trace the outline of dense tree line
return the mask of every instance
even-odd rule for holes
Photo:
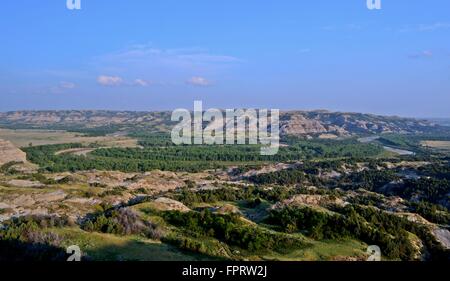
[[[351,189],[357,189],[362,188],[371,191],[376,191],[391,182],[400,180],[400,178],[395,171],[391,170],[379,170],[371,169],[358,172],[352,173],[343,177],[339,181],[339,185],[346,186]]]
[[[380,193],[391,196],[398,196],[408,200],[419,202],[423,201],[434,204],[446,206],[450,203],[448,195],[450,192],[450,180],[446,179],[446,174],[440,174],[443,170],[434,168],[428,168],[426,174],[432,174],[436,177],[422,177],[418,179],[409,179],[400,177],[395,170],[374,170],[374,169],[357,172],[346,175],[337,181],[334,186],[346,189],[357,189],[362,188],[371,191]],[[382,188],[392,182],[396,183],[387,189]]]
[[[347,188],[365,188],[371,190],[381,185],[400,179],[394,170],[378,170],[379,167],[386,168],[385,162],[388,161],[395,163],[401,161],[398,159],[369,159],[347,158],[348,159],[312,161],[304,161],[300,164],[288,169],[251,176],[248,180],[256,184],[271,184],[288,185],[301,184],[306,182],[321,187],[340,187],[351,186]],[[356,169],[358,163],[366,163],[368,170],[348,174],[343,167],[346,166],[347,168]],[[329,178],[321,178],[320,175],[332,171],[345,175],[338,180]]]
[[[404,184],[401,189],[398,189],[398,195],[404,198],[411,199],[417,198],[422,201],[425,201],[430,203],[446,205],[450,202],[449,193],[450,195],[450,180],[445,179],[425,178],[421,178],[416,180],[412,179],[408,179],[404,180]]]
[[[218,145],[214,146],[206,145],[180,146],[170,145],[165,135],[156,135],[140,141],[145,147],[144,149],[136,148],[116,148],[98,149],[86,156],[80,156],[69,154],[54,154],[58,151],[74,148],[81,148],[83,144],[69,144],[29,147],[24,149],[30,161],[37,164],[44,170],[52,172],[58,172],[96,169],[101,170],[118,170],[128,172],[138,172],[158,169],[163,170],[196,172],[207,169],[219,169],[232,163],[243,164],[258,162],[281,162],[296,161],[318,157],[324,158],[333,157],[348,157],[377,155],[380,151],[378,147],[371,145],[365,145],[347,141],[336,141],[332,144],[309,141],[304,141],[288,147],[282,147],[277,155],[271,156],[260,155],[260,147],[248,145]]]
[[[95,169],[100,170],[115,170],[127,172],[143,172],[153,170],[159,170],[182,171],[194,172],[209,169],[214,169],[223,168],[222,163],[210,162],[188,161],[177,160],[173,161],[145,159],[136,159],[132,157],[122,158],[94,156],[80,156],[69,154],[64,154],[56,155],[55,152],[73,148],[81,148],[82,144],[65,144],[63,145],[54,145],[30,147],[24,149],[27,154],[28,160],[39,165],[42,171],[55,172],[91,170]]]
[[[437,241],[435,237],[431,232],[429,227],[424,225],[412,222],[404,218],[382,211],[373,208],[369,208],[361,206],[348,206],[345,208],[341,208],[335,211],[341,212],[344,215],[348,215],[349,211],[354,208],[358,214],[364,218],[368,222],[384,230],[393,235],[397,234],[396,230],[402,230],[415,234],[422,242],[430,256],[426,258],[433,260],[450,260],[450,250],[443,248],[441,244]]]
[[[411,210],[412,211],[420,215],[429,221],[434,223],[448,225],[450,224],[450,214],[448,209],[442,206],[422,201],[423,202],[416,203],[412,203],[410,204]]]
[[[290,188],[278,186],[268,189],[261,188],[259,187],[249,186],[247,187],[241,187],[235,188],[231,187],[227,187],[209,190],[202,190],[195,192],[188,190],[190,189],[185,188],[174,194],[175,199],[189,206],[193,205],[195,203],[211,203],[223,201],[233,202],[240,201],[245,201],[252,202],[257,199],[261,199],[275,203],[286,199],[296,194],[305,192],[306,191],[298,188]]]
[[[175,145],[172,140],[171,135],[170,133],[159,132],[151,132],[135,130],[127,134],[129,137],[133,138],[138,139],[138,143],[140,146],[147,147],[158,147],[175,146]]]
[[[447,160],[446,162],[440,163],[431,163],[433,164],[423,166],[418,169],[419,173],[424,176],[427,176],[439,179],[445,179],[450,180],[450,164]]]
[[[246,250],[260,253],[267,250],[272,250],[277,251],[297,248],[305,246],[304,242],[300,239],[293,236],[264,229],[257,226],[253,226],[243,223],[237,215],[222,215],[214,214],[207,210],[200,212],[192,212],[182,213],[178,211],[170,211],[163,214],[164,219],[169,223],[180,228],[184,229],[185,233],[194,237],[212,237],[224,242],[229,245],[238,247]]]
[[[392,259],[413,260],[416,251],[410,240],[409,232],[416,234],[424,241],[429,250],[435,254],[434,258],[445,259],[449,257],[447,252],[441,247],[428,230],[405,219],[370,208],[365,208],[354,206],[348,206],[338,210],[341,214],[330,214],[307,207],[301,208],[295,208],[289,207],[279,210],[272,211],[266,222],[279,226],[283,231],[292,232],[300,231],[315,239],[336,239],[346,237],[358,239],[370,244],[380,245],[384,256]]]
[[[249,181],[256,184],[268,184],[287,185],[291,185],[304,183],[309,177],[301,170],[295,169],[287,169],[270,173],[256,175],[249,177]]]

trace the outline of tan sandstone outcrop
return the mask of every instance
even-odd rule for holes
[[[0,165],[3,165],[10,162],[26,162],[26,153],[25,153],[13,145],[11,142],[0,139]]]

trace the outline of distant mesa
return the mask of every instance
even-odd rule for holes
[[[370,114],[335,112],[323,110],[313,111],[286,111],[280,113],[280,130],[283,135],[310,136],[315,137],[328,138],[389,133],[434,133],[444,130],[448,130],[448,127],[438,125],[431,121],[391,116],[382,116]],[[97,128],[110,128],[124,131],[128,128],[139,128],[150,131],[169,132],[175,124],[171,120],[171,111],[155,112],[117,111],[99,110],[67,110],[65,111],[28,111],[0,112],[0,127],[11,128],[43,129],[56,128],[69,130],[74,128],[78,130]]]

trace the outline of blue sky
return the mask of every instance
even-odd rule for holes
[[[291,109],[321,109],[419,117],[450,117],[450,0],[382,0],[382,10],[367,10],[366,0],[190,0],[81,0],[82,10],[66,10],[66,0],[5,0],[0,2],[0,111],[27,109],[82,109],[157,110],[193,107],[193,100],[203,100],[205,107],[236,108],[245,107]]]

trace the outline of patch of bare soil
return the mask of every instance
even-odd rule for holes
[[[426,225],[430,226],[434,226],[434,224],[430,222],[421,216],[417,214],[411,213],[395,213],[399,216],[403,217],[412,222]]]
[[[394,163],[388,162],[384,162],[384,164],[388,169],[401,168],[410,168],[415,169],[431,164],[430,162],[422,161],[400,161],[402,162]]]
[[[185,185],[184,181],[190,178],[171,172],[153,171],[142,174],[138,173],[126,173],[114,171],[88,171],[86,172],[79,172],[75,175],[79,181],[86,182],[92,186],[109,187],[107,188],[119,187],[123,187],[131,191],[139,189],[144,189],[149,193],[155,193],[172,190]],[[57,176],[61,178],[62,174]]]
[[[54,192],[49,193],[45,193],[41,194],[35,196],[35,200],[38,202],[53,202],[58,201],[60,202],[64,200],[67,196],[68,195],[64,192],[59,190]]]
[[[0,196],[0,200],[2,201],[1,208],[8,211],[4,212],[0,218],[0,221],[7,220],[12,217],[16,217],[30,215],[46,215],[52,212],[48,207],[55,202],[60,200],[63,197],[60,198],[61,192],[44,193],[40,192],[31,192],[28,194],[23,194],[13,193],[5,195]]]
[[[10,162],[21,162],[25,163],[27,161],[26,158],[26,153],[14,146],[11,142],[0,139],[0,166]]]
[[[433,230],[433,233],[436,238],[441,244],[441,245],[447,249],[450,249],[450,231],[440,228],[435,228],[437,229]]]
[[[339,198],[333,196],[323,195],[315,195],[299,194],[301,195],[296,195],[289,199],[276,203],[271,209],[279,209],[284,208],[290,206],[306,206],[321,207],[325,207],[331,205],[345,206],[345,201]]]
[[[144,188],[151,192],[161,192],[173,190],[177,188],[185,185],[184,180],[179,176],[176,173],[170,172],[152,171],[154,172],[149,172],[142,175],[137,176],[134,180],[127,183],[126,187],[132,190],[138,189],[140,188]]]
[[[78,156],[85,156],[89,153],[95,150],[96,149],[90,148],[74,148],[72,149],[68,149],[59,151],[55,153],[55,155],[68,154],[70,154]]]
[[[41,188],[45,186],[45,185],[39,182],[34,181],[14,179],[7,182],[7,185],[16,187],[29,188]]]
[[[450,141],[424,141],[420,144],[425,147],[437,149],[439,150],[450,151]]]
[[[331,261],[349,262],[367,261],[367,257],[358,257],[340,256],[334,256]]]
[[[224,204],[224,205],[216,209],[215,212],[219,214],[241,214],[240,210],[235,206],[230,204]]]
[[[301,164],[300,162],[298,163],[291,164],[281,163],[273,164],[264,166],[259,169],[253,169],[242,174],[236,177],[232,177],[234,181],[235,180],[239,180],[240,179],[258,175],[263,174],[271,173],[296,167]]]
[[[339,178],[343,175],[342,174],[338,172],[333,170],[334,171],[324,172],[320,172],[319,177],[323,179],[334,179]]]
[[[178,201],[169,198],[163,197],[161,197],[153,201],[153,207],[158,210],[165,211],[169,211],[173,210],[183,212],[189,212],[190,210],[189,208],[182,203]]]
[[[72,198],[64,200],[65,203],[79,204],[84,205],[95,205],[100,203],[101,201],[97,199],[91,198]]]

